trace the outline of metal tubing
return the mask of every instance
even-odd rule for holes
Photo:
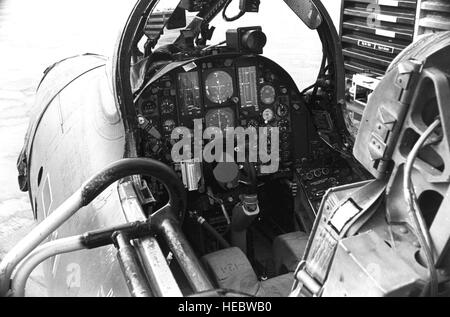
[[[203,292],[213,289],[213,286],[202,266],[180,228],[178,224],[174,219],[166,218],[159,224],[158,229],[164,237],[189,282],[191,286],[196,293]]]
[[[37,248],[21,262],[14,275],[11,286],[11,296],[18,297],[23,297],[25,294],[25,289],[28,278],[33,271],[40,263],[53,256],[60,254],[72,252],[86,249],[86,246],[82,242],[82,235],[60,239],[43,244]]]
[[[416,197],[414,187],[412,183],[412,172],[416,158],[419,156],[419,152],[422,148],[426,141],[434,131],[437,128],[441,125],[441,119],[436,119],[426,130],[420,137],[409,153],[404,169],[403,188],[405,200],[407,204],[410,218],[422,249],[425,254],[429,276],[429,281],[427,286],[423,291],[428,291],[430,297],[436,297],[439,291],[438,288],[439,284],[437,270],[436,270],[432,243],[429,231],[426,225],[420,209],[416,209],[417,203],[414,202],[414,198]]]
[[[154,237],[148,237],[146,238],[134,240],[134,243],[139,253],[143,268],[147,276],[153,295],[159,297],[182,297],[183,295],[173,275],[161,249],[158,243]],[[121,198],[123,211],[127,221],[145,221],[146,218],[136,195],[132,182],[127,182],[119,184],[119,194]]]
[[[139,174],[154,177],[164,184],[169,194],[169,202],[167,206],[169,209],[179,211],[182,215],[186,206],[186,194],[183,187],[174,171],[168,166],[158,161],[150,159],[135,158],[133,159],[124,159],[111,164],[95,175],[85,183],[80,188],[24,238],[8,253],[0,264],[0,296],[6,296],[9,290],[11,276],[15,268],[22,260],[54,231],[58,228],[81,208],[89,204],[102,192],[109,186],[115,182],[125,177]]]
[[[151,291],[147,283],[147,280],[143,273],[135,248],[131,244],[128,238],[124,233],[119,232],[115,235],[114,239],[116,242],[118,249],[117,256],[129,290],[131,295],[134,297],[152,297]]]
[[[184,297],[169,267],[166,259],[158,243],[154,237],[134,241],[139,249],[144,269],[146,273],[154,295],[158,297]]]
[[[0,264],[0,296],[6,296],[9,290],[11,276],[16,266],[33,250],[50,235],[53,231],[57,229],[83,206],[81,190],[78,190],[26,236],[7,254]]]

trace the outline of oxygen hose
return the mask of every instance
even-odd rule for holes
[[[404,173],[403,188],[405,200],[408,206],[409,215],[414,226],[420,244],[424,252],[429,272],[429,278],[430,280],[428,286],[424,291],[428,290],[429,296],[433,297],[438,295],[438,280],[437,271],[434,263],[434,259],[432,251],[432,242],[422,214],[419,207],[412,182],[411,176],[414,163],[422,147],[437,127],[439,127],[441,123],[440,119],[436,119],[421,136],[416,143],[410,153],[405,164]]]
[[[230,244],[224,239],[222,235],[207,222],[206,219],[196,214],[197,213],[190,212],[189,214],[191,218],[192,218],[202,226],[207,232],[211,234],[224,249],[230,248]]]
[[[257,188],[258,190],[257,181],[257,173],[254,165],[248,161],[248,159],[247,158],[244,164],[243,164],[245,172],[247,173],[248,181],[248,187],[246,191],[247,194],[253,195],[257,195]]]
[[[232,212],[231,229],[231,239],[232,245],[239,247],[247,255],[247,230],[257,218],[260,213],[260,210],[258,205],[257,182],[257,173],[254,165],[247,160],[243,165],[245,171],[247,175],[247,187],[244,194],[243,193],[240,197],[241,202],[235,205]]]

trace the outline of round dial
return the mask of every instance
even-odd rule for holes
[[[145,115],[150,115],[154,114],[157,110],[157,108],[156,104],[151,101],[147,101],[142,104],[142,113]]]
[[[227,108],[223,109],[217,109],[209,111],[206,116],[206,124],[208,128],[212,127],[216,127],[220,129],[224,132],[226,128],[233,127],[234,127],[234,114],[232,110]]]
[[[264,111],[262,115],[263,119],[266,123],[268,123],[274,119],[274,113],[272,109],[268,109],[264,110]]]
[[[290,125],[288,120],[282,120],[278,122],[278,126],[281,132],[287,132],[289,128],[289,124]]]
[[[233,82],[231,75],[224,71],[215,71],[208,75],[205,82],[205,89],[207,97],[210,101],[217,104],[221,104],[227,101],[232,97],[234,93]]]
[[[171,100],[167,99],[164,99],[161,105],[161,110],[162,114],[170,114],[174,111],[175,107],[175,106]]]
[[[170,133],[176,128],[176,124],[174,120],[168,119],[170,120],[166,120],[163,124],[163,129],[165,133]]]
[[[288,106],[284,105],[285,104],[280,104],[277,109],[277,112],[278,116],[282,117],[286,117],[289,113],[289,109]]]
[[[263,103],[269,105],[274,103],[275,101],[276,96],[276,92],[274,87],[270,85],[266,85],[262,87],[260,92],[261,100]]]

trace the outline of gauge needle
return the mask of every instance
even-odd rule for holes
[[[218,110],[218,114],[219,128],[222,129],[221,118],[221,112],[222,111]]]
[[[219,99],[219,103],[221,103],[220,98],[221,100],[221,89],[222,85],[221,87],[220,83],[218,79],[217,83],[218,93]]]

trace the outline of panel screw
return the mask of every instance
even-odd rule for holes
[[[449,276],[449,272],[444,269],[439,269],[438,272],[439,274],[446,277]]]

